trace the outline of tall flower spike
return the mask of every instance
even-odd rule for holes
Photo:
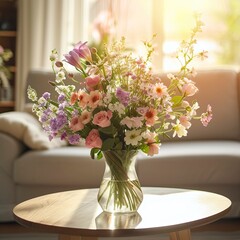
[[[86,42],[82,43],[81,41],[77,44],[76,44],[73,50],[73,51],[77,53],[79,57],[89,62],[92,62],[92,58],[90,49],[89,48],[86,44],[88,43]]]

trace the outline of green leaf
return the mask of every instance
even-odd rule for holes
[[[183,97],[181,96],[175,96],[173,97],[172,98],[172,102],[174,107],[179,106],[181,103],[183,99]]]
[[[105,134],[110,135],[114,135],[116,133],[117,129],[112,125],[108,126],[110,127],[100,128],[99,127],[99,131]]]
[[[97,155],[99,151],[99,149],[97,148],[92,148],[90,152],[90,155],[92,159],[95,159],[95,155]]]
[[[104,151],[112,149],[114,145],[114,139],[113,138],[109,138],[105,140],[104,140],[101,150]]]
[[[99,150],[97,154],[97,158],[99,161],[102,157],[103,159],[103,154],[101,150]]]
[[[149,152],[149,146],[145,144],[141,146],[141,148],[142,152],[147,153]]]

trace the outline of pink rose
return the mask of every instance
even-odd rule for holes
[[[93,122],[93,124],[97,125],[104,128],[105,127],[107,127],[111,125],[111,121],[110,120],[112,117],[112,113],[109,109],[109,111],[105,112],[107,111],[101,111],[94,115]]]
[[[89,134],[86,138],[86,139],[85,143],[86,147],[93,148],[101,148],[102,146],[102,141],[100,137],[99,133],[97,129],[92,129],[89,133]]]
[[[92,75],[85,78],[86,84],[86,86],[88,90],[92,90],[99,84],[100,80],[100,76],[98,75]]]

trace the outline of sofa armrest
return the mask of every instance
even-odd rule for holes
[[[27,148],[25,144],[24,146],[24,143],[9,135],[1,132],[0,133],[0,176],[3,174],[10,176],[12,175],[13,164],[14,160],[18,158]]]
[[[0,132],[0,193],[1,191],[0,198],[0,222],[8,221],[12,221],[12,217],[11,210],[15,203],[15,185],[13,177],[13,167],[15,159],[17,159],[23,152],[27,150],[27,147],[20,141],[15,138],[10,136],[10,135]]]

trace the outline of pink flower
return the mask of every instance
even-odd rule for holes
[[[150,126],[153,126],[155,123],[157,119],[157,111],[155,109],[151,108],[150,108],[146,111],[145,116],[146,124]]]
[[[86,147],[93,148],[101,148],[102,146],[102,141],[100,137],[99,133],[97,129],[92,129],[89,133],[87,137],[86,136],[86,141],[85,143]]]
[[[64,55],[65,58],[68,63],[75,67],[79,69],[82,69],[82,66],[81,59],[78,54],[74,51],[70,51],[69,53]]]
[[[75,45],[73,50],[72,50],[67,54],[64,55],[65,58],[68,63],[79,69],[82,69],[82,59],[88,61],[88,62],[92,62],[92,58],[90,49],[89,48],[86,44],[86,41],[85,43],[79,42],[79,43]]]
[[[131,117],[124,117],[126,118],[122,119],[120,123],[123,125],[125,125],[129,128],[131,129],[132,128],[138,128],[142,127],[143,123],[144,122],[142,122],[144,118],[142,117],[135,117],[129,118]]]
[[[204,126],[206,127],[212,119],[213,115],[212,113],[212,109],[210,105],[208,105],[207,108],[207,112],[202,114],[201,117],[201,121],[203,125]]]
[[[189,120],[189,117],[185,116],[180,116],[179,120],[181,125],[182,125],[187,129],[189,129],[191,126],[191,124]]]
[[[89,95],[89,100],[88,105],[92,108],[96,108],[101,102],[102,97],[99,91],[97,90],[93,91],[91,91]]]
[[[115,31],[115,22],[111,12],[107,11],[104,11],[100,13],[94,21],[93,24],[93,36],[96,42],[99,43],[103,40],[104,40],[109,36]]]
[[[92,62],[92,58],[90,49],[89,48],[86,44],[88,43],[86,42],[82,43],[81,41],[75,45],[73,51],[78,54],[79,57],[86,60],[86,61],[91,62]]]
[[[84,110],[81,115],[80,118],[82,123],[85,124],[89,123],[91,119],[92,114],[86,110]]]
[[[85,92],[81,90],[80,89],[78,93],[79,105],[80,107],[85,108],[89,101],[89,95]]]
[[[148,109],[147,107],[139,107],[138,106],[137,111],[140,115],[145,115]]]
[[[74,105],[78,99],[78,93],[77,92],[73,92],[71,95],[70,102],[71,105]]]
[[[105,127],[107,127],[111,125],[111,121],[110,120],[112,117],[112,113],[109,109],[109,111],[105,112],[107,111],[101,111],[94,115],[93,122],[93,124],[97,125],[104,128]]]
[[[167,87],[162,83],[157,83],[153,88],[153,92],[154,96],[161,98],[165,95],[167,94]]]
[[[98,75],[91,75],[85,78],[86,82],[86,86],[88,90],[92,90],[99,84],[100,80],[100,76]]]
[[[147,154],[150,156],[154,156],[152,155],[157,154],[159,153],[159,145],[155,143],[151,143],[153,144],[149,144],[149,150]]]
[[[157,144],[156,141],[156,133],[151,132],[147,131],[147,132],[142,133],[143,138],[146,139],[147,144],[149,147],[148,153],[146,153],[150,156],[154,156],[153,155],[158,153],[159,151],[160,144]]]
[[[192,83],[187,83],[183,85],[182,90],[182,91],[185,95],[186,96],[191,96],[195,95],[195,94],[198,90],[198,88]]]
[[[75,132],[78,131],[82,130],[84,127],[83,123],[81,121],[80,117],[76,116],[72,118],[69,126],[71,130]]]

